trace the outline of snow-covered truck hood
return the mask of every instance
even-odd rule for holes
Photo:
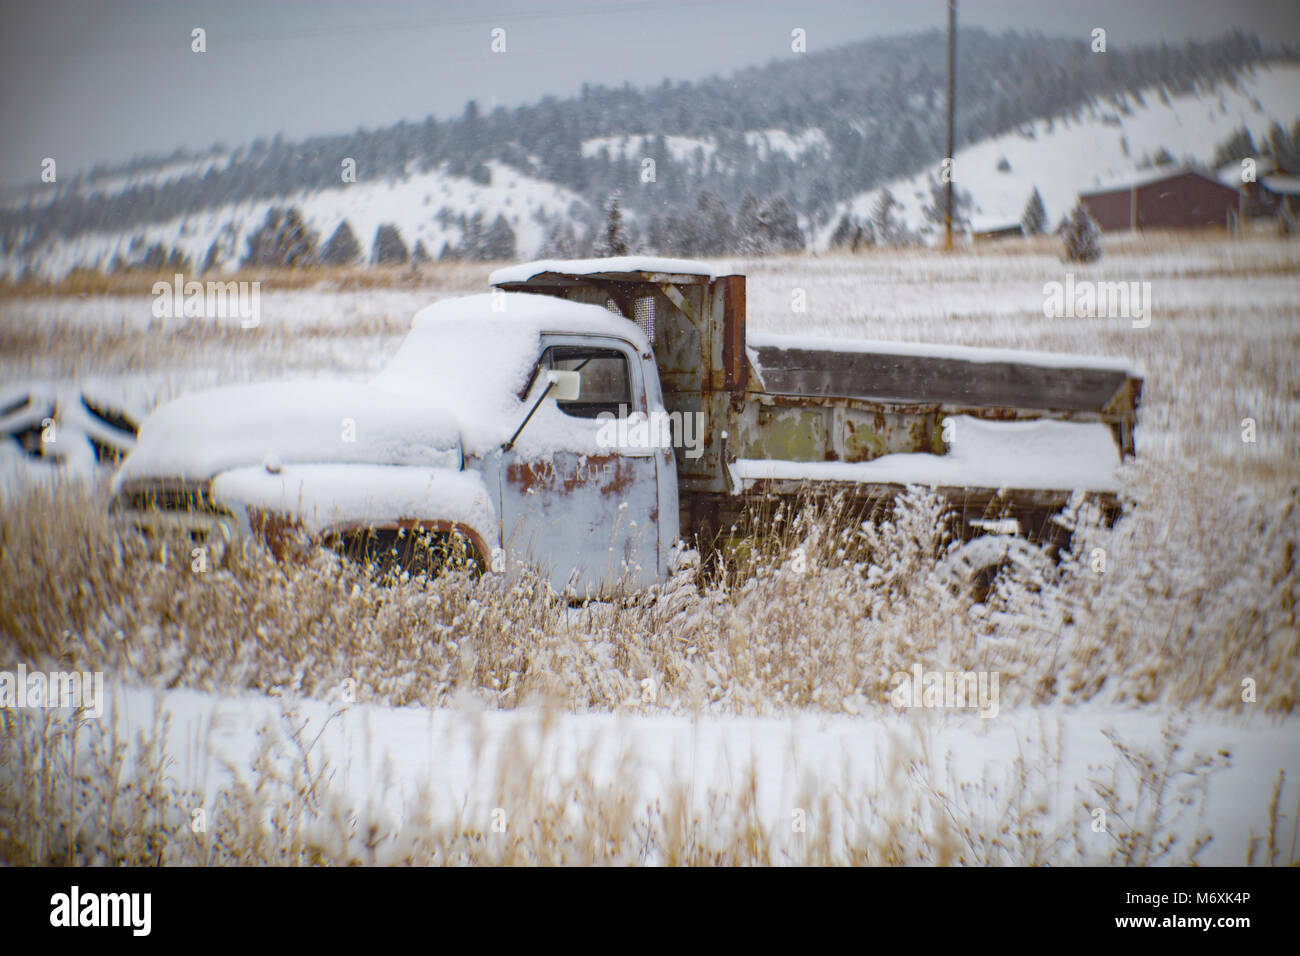
[[[399,526],[407,522],[421,523],[422,518],[436,512],[440,527],[471,531],[486,559],[500,537],[498,516],[482,475],[476,471],[463,471],[434,467],[386,467],[382,465],[339,464],[288,466],[273,474],[260,467],[238,468],[222,473],[212,482],[212,500],[230,508],[252,509],[267,514],[292,515],[296,524],[312,534],[354,527]]]
[[[226,387],[187,396],[160,407],[142,423],[136,445],[114,479],[114,492],[129,484],[158,478],[203,483],[224,471],[245,466],[340,463],[402,465],[459,469],[463,463],[457,419],[437,405],[373,386],[324,380]]]

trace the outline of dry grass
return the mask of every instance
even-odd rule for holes
[[[438,262],[415,266],[314,266],[297,269],[246,268],[228,272],[203,273],[195,269],[180,270],[186,279],[259,282],[264,292],[306,290],[344,291],[386,290],[396,288],[417,289],[447,285],[485,288],[489,272],[504,263]],[[150,296],[155,282],[172,283],[177,270],[137,270],[109,273],[93,269],[77,269],[58,279],[15,281],[11,279],[0,281],[0,298],[82,296]]]
[[[1115,739],[1117,760],[1140,769],[1133,781],[1076,786],[1064,795],[1059,774],[1059,744],[1041,738],[999,778],[958,781],[914,740],[896,739],[880,757],[880,784],[874,791],[850,788],[835,780],[803,779],[791,794],[801,825],[789,809],[761,805],[754,768],[739,769],[733,789],[693,794],[686,780],[668,781],[660,797],[646,798],[625,774],[611,785],[584,768],[558,773],[534,758],[549,736],[546,719],[517,731],[493,759],[476,751],[477,776],[488,785],[482,799],[449,814],[436,812],[428,796],[405,802],[398,815],[353,800],[334,782],[336,769],[315,748],[299,715],[289,708],[263,728],[253,764],[224,784],[200,793],[172,782],[163,716],[125,740],[116,727],[54,711],[0,713],[0,860],[13,865],[519,865],[782,865],[1150,865],[1195,862],[1211,835],[1186,827],[1204,811],[1207,781],[1225,763],[1222,755],[1181,757],[1180,730],[1171,725],[1151,751]],[[1293,843],[1288,852],[1276,798],[1260,828],[1267,836],[1232,849],[1244,863],[1280,865],[1298,862]],[[1113,809],[1103,831],[1082,825],[1098,802]],[[635,763],[634,755],[623,753],[619,764]]]
[[[148,394],[147,407],[195,390],[217,385],[304,374],[364,377],[396,349],[416,310],[439,299],[485,290],[486,270],[470,266],[439,267],[409,283],[390,282],[376,289],[359,286],[344,274],[316,277],[306,289],[264,288],[260,296],[260,323],[245,330],[238,320],[162,319],[154,317],[148,284],[125,295],[0,296],[0,377],[16,382],[34,379],[102,379],[142,384]]]
[[[798,710],[858,714],[887,706],[892,675],[920,662],[927,670],[999,671],[1003,707],[1029,703],[1102,701],[1286,714],[1295,710],[1300,679],[1300,629],[1296,626],[1300,502],[1225,498],[1213,474],[1176,475],[1177,497],[1152,493],[1113,529],[1105,529],[1085,510],[1077,514],[1074,547],[1047,577],[1035,569],[1003,574],[985,604],[953,592],[944,573],[943,504],[928,493],[909,494],[886,523],[850,523],[832,511],[775,516],[770,544],[746,555],[744,566],[705,576],[688,559],[670,581],[623,601],[572,608],[525,569],[512,584],[462,573],[379,584],[331,552],[315,550],[304,565],[281,565],[256,546],[235,554],[229,566],[196,574],[185,549],[154,558],[137,538],[119,536],[107,522],[103,497],[71,487],[8,500],[0,529],[0,634],[5,657],[108,672],[148,683],[213,691],[285,689],[322,699],[350,677],[365,701],[443,707],[466,689],[496,708],[556,697],[572,710],[665,709],[678,712],[777,713]],[[1242,702],[1242,680],[1255,680],[1257,702]],[[641,700],[646,680],[657,688],[655,704]],[[1105,573],[1096,573],[1096,548],[1105,552]],[[1201,546],[1211,532],[1217,547]]]

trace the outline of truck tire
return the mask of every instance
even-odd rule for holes
[[[1009,570],[1020,571],[1027,580],[1045,583],[1055,580],[1057,573],[1056,565],[1047,549],[1024,538],[1014,535],[982,535],[952,547],[939,563],[937,569],[941,581],[955,597],[969,597],[972,603],[981,604],[986,602],[998,576]]]
[[[333,536],[327,543],[336,551],[365,568],[378,580],[403,572],[414,576],[423,574],[433,577],[448,570],[465,570],[475,576],[481,575],[486,569],[481,557],[471,542],[462,535],[454,532],[400,532],[396,529],[381,528],[361,530]]]

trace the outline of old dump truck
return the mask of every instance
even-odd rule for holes
[[[489,574],[531,564],[542,569],[555,589],[586,597],[661,580],[680,538],[707,548],[754,503],[819,491],[841,492],[867,509],[917,484],[939,489],[950,503],[953,537],[962,541],[996,531],[1046,543],[1056,534],[1051,520],[1077,492],[1092,496],[1114,515],[1119,464],[1132,454],[1141,381],[1124,362],[1078,356],[746,333],[745,277],[684,260],[629,258],[539,262],[497,270],[491,293],[440,302],[417,313],[408,336],[385,370],[369,384],[314,382],[229,388],[179,399],[150,415],[115,480],[114,510],[138,528],[182,531],[199,547],[255,534],[280,551],[289,539],[325,542],[357,554],[408,560],[413,538],[464,542]]]

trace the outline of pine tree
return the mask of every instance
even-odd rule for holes
[[[416,244],[411,254],[410,264],[414,267],[423,265],[431,261],[426,249],[423,244],[422,240],[417,240]]]
[[[850,244],[851,252],[857,253],[860,247],[875,247],[876,241],[874,230],[870,222],[857,221],[855,231]]]
[[[578,241],[572,222],[566,221],[553,226],[539,253],[541,258],[554,259],[570,259],[576,257],[577,253]]]
[[[1066,256],[1069,261],[1085,263],[1094,261],[1101,257],[1100,231],[1082,203],[1078,203],[1071,215],[1064,236]]]
[[[297,207],[290,207],[285,214],[285,225],[281,237],[280,251],[284,266],[290,268],[302,267],[310,264],[315,260],[318,234],[307,226]]]
[[[1047,227],[1047,214],[1039,192],[1035,186],[1028,200],[1022,215],[1022,226],[1025,234],[1031,236],[1042,235]]]
[[[404,264],[408,261],[409,255],[408,250],[396,226],[392,224],[381,224],[377,229],[372,248],[372,262],[377,265],[399,265]]]
[[[926,219],[937,226],[944,226],[948,199],[947,185],[932,175],[929,180],[929,189],[932,202],[922,210]],[[967,220],[967,213],[972,203],[970,193],[958,188],[954,182],[952,193],[953,208],[951,216],[954,229],[958,228]]]
[[[669,253],[671,244],[664,220],[657,216],[652,218],[647,233],[647,245],[652,253],[662,255]]]
[[[151,272],[161,272],[166,266],[166,252],[161,242],[157,242],[148,247],[140,264],[141,268]]]
[[[707,191],[700,193],[694,217],[694,227],[690,233],[693,248],[686,253],[690,255],[720,255],[729,252],[735,248],[735,238],[733,222],[724,201],[715,193]]]
[[[456,258],[464,260],[481,261],[485,258],[483,254],[485,239],[485,234],[482,211],[477,211],[467,220],[461,220],[461,241],[456,251]]]
[[[203,261],[202,268],[202,272],[207,273],[213,271],[219,263],[220,255],[220,248],[218,240],[213,240],[208,248]]]
[[[898,240],[900,229],[894,217],[894,210],[899,206],[891,193],[886,187],[880,193],[873,207],[871,219],[877,239],[882,243],[891,244]]]
[[[344,219],[337,227],[323,248],[321,254],[321,262],[330,265],[350,265],[355,263],[361,254],[361,248],[348,221]]]
[[[502,261],[513,260],[516,255],[516,237],[513,230],[503,215],[499,214],[484,234],[481,252],[481,259],[489,261]]]
[[[1227,140],[1217,147],[1211,163],[1212,168],[1217,169],[1230,163],[1235,165],[1243,158],[1259,158],[1260,152],[1249,131],[1243,127],[1235,130]]]
[[[190,271],[191,261],[190,257],[179,248],[173,247],[167,257],[165,264],[166,271],[174,273],[184,273]]]
[[[766,246],[766,238],[762,233],[760,211],[758,201],[751,192],[745,192],[736,215],[735,229],[737,236],[737,250],[740,254],[756,256],[765,254],[768,250]]]
[[[768,248],[782,252],[802,251],[804,247],[804,237],[798,223],[798,218],[790,204],[782,197],[777,197],[766,202],[759,213],[760,229]]]
[[[240,265],[247,267],[296,268],[310,264],[315,259],[317,234],[309,229],[296,207],[283,208],[273,207],[268,211],[262,226],[248,238],[246,253]]]
[[[830,248],[840,249],[848,247],[853,239],[855,228],[855,223],[848,213],[843,214],[830,238]]]
[[[841,218],[831,236],[830,243],[831,248],[842,249],[847,248],[856,253],[860,248],[874,246],[875,242],[875,234],[871,223],[862,221],[846,213]]]
[[[605,217],[603,230],[597,244],[596,253],[598,257],[627,256],[629,249],[620,206],[620,195],[616,192],[609,197],[605,207]]]

